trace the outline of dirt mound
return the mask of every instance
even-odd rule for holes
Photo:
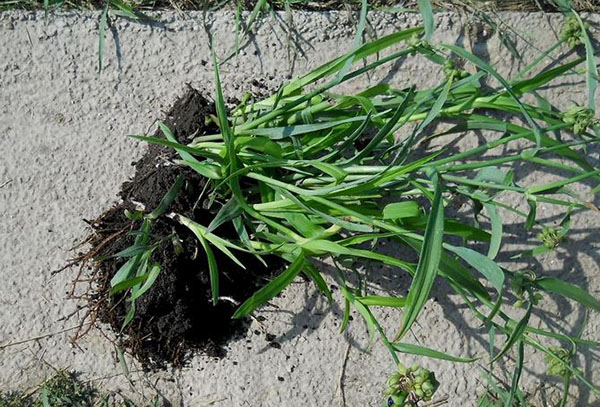
[[[212,305],[208,265],[205,253],[196,237],[190,231],[175,220],[163,216],[152,222],[152,239],[158,240],[167,236],[175,236],[180,245],[175,243],[173,238],[164,239],[153,253],[152,260],[162,266],[161,272],[151,289],[136,301],[136,314],[131,323],[124,328],[121,337],[122,344],[148,368],[160,368],[167,364],[182,365],[192,350],[199,350],[213,356],[223,356],[225,342],[245,331],[244,321],[230,319],[237,306],[231,301],[221,299],[216,306]],[[96,318],[109,324],[116,332],[120,331],[130,305],[125,294],[110,296],[110,280],[125,261],[110,256],[132,245],[142,221],[132,221],[123,214],[126,209],[133,211],[143,205],[148,212],[156,207],[181,173],[185,178],[184,186],[168,209],[208,226],[217,209],[204,209],[205,194],[201,195],[206,180],[190,169],[173,164],[173,160],[178,158],[172,149],[156,145],[150,145],[146,154],[135,164],[136,170],[134,178],[123,184],[119,195],[123,200],[92,222],[94,230],[90,241],[94,258],[106,258],[94,266],[96,284],[93,290],[90,308],[94,310]],[[218,250],[214,251],[220,271],[220,295],[240,302],[247,298],[281,267],[281,262],[274,258],[264,258],[270,268],[266,268],[254,256],[236,252],[236,256],[246,265],[244,271]],[[180,143],[189,143],[195,136],[219,131],[213,124],[206,124],[205,118],[215,113],[213,105],[194,89],[189,88],[186,94],[176,102],[164,121]],[[227,224],[219,227],[215,232],[222,237],[236,237],[234,229]],[[154,137],[163,137],[159,131]]]

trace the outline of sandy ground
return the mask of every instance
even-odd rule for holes
[[[84,218],[93,218],[113,204],[119,185],[133,173],[131,163],[141,155],[143,146],[125,135],[145,132],[189,83],[212,95],[212,75],[205,24],[213,28],[218,55],[225,55],[233,48],[234,17],[231,12],[224,11],[204,17],[198,12],[182,17],[170,12],[159,16],[164,23],[148,26],[117,20],[114,31],[107,36],[104,73],[97,74],[98,14],[68,13],[50,17],[46,24],[41,13],[0,13],[0,150],[3,154],[0,172],[0,343],[24,340],[70,328],[77,324],[76,303],[64,300],[74,273],[70,271],[52,275],[73,253],[68,250],[85,235]],[[105,389],[121,391],[143,401],[159,393],[177,406],[341,406],[374,406],[381,402],[382,385],[391,367],[388,352],[378,342],[371,347],[364,325],[356,315],[347,335],[339,335],[340,302],[330,306],[310,285],[298,281],[260,314],[266,318],[261,328],[255,321],[247,336],[231,343],[226,359],[218,360],[196,355],[188,368],[145,375],[131,360],[131,384],[123,374],[113,346],[96,330],[74,345],[69,342],[72,330],[0,349],[0,389],[29,389],[57,368],[72,368]],[[349,49],[354,28],[346,13],[328,13],[294,13],[295,39],[300,50],[294,63],[282,25],[287,23],[283,15],[265,20],[252,40],[222,71],[225,93],[231,97],[275,87],[289,75],[301,73]],[[458,356],[485,355],[486,334],[457,303],[444,284],[436,287],[412,340]],[[599,216],[591,213],[575,216],[573,238],[559,253],[548,255],[530,266],[540,272],[560,276],[598,293]],[[448,397],[450,406],[475,406],[475,392],[481,389],[480,365],[465,365],[428,361],[427,366],[435,371],[442,384],[439,394]],[[355,90],[383,80],[399,86],[405,84],[436,85],[441,77],[437,69],[419,59],[410,59],[345,86],[343,90]],[[551,29],[561,25],[557,16],[549,23],[542,14],[501,14],[502,18],[521,31],[538,49],[544,49],[555,41]],[[531,360],[522,381],[524,389],[534,394],[535,405],[554,405],[558,380],[543,376],[544,364],[540,355],[528,352]],[[555,298],[545,298],[543,305],[546,315],[536,315],[533,325],[554,325],[558,331],[574,333],[583,316],[580,308]],[[518,67],[494,36],[480,30],[474,51],[496,64],[501,72],[508,75]],[[439,14],[436,41],[469,44],[469,37],[462,36],[462,23],[455,14]],[[373,14],[370,22],[378,34],[418,24],[417,16]],[[561,107],[585,100],[584,83],[578,82],[572,86],[552,88],[546,95]],[[594,396],[579,386],[573,386],[574,406],[597,405]],[[557,176],[521,167],[516,173],[537,183]],[[585,351],[579,362],[590,376],[597,371],[596,356]],[[596,314],[591,316],[585,337],[600,340],[600,325]],[[526,60],[531,60],[537,53],[523,39],[516,44]],[[399,315],[392,312],[377,312],[390,328],[399,322]],[[280,350],[269,346],[262,329],[277,336]],[[375,282],[395,276],[391,270],[375,270]],[[517,249],[517,233],[502,249],[507,252]],[[406,289],[409,279],[393,277],[398,290]],[[507,228],[517,220],[505,217]]]

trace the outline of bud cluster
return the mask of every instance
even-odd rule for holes
[[[515,272],[512,282],[512,288],[518,299],[514,304],[515,307],[520,308],[529,300],[534,304],[532,305],[537,305],[542,298],[542,294],[538,293],[533,294],[535,289],[534,284],[536,279],[536,275],[531,271],[523,271],[521,272]],[[526,297],[527,292],[531,294],[529,298]]]
[[[401,363],[399,363],[396,371],[389,376],[387,383],[386,396],[388,396],[387,406],[390,407],[416,406],[418,402],[431,400],[435,392],[439,386],[439,382],[436,379],[434,373],[415,364],[408,368]]]
[[[572,48],[576,47],[583,44],[583,33],[581,25],[576,17],[568,17],[565,22],[562,32],[561,36],[562,40],[566,41],[568,45]],[[588,25],[584,24],[585,29],[587,30]]]
[[[551,227],[544,227],[541,233],[537,233],[537,238],[542,241],[544,246],[549,249],[555,249],[564,239],[556,230],[555,228]]]
[[[558,357],[558,359],[549,355],[545,355],[545,359],[547,366],[547,374],[551,375],[563,377],[568,373],[568,369],[564,365],[569,363],[570,359],[570,354],[566,349],[558,347],[553,347],[549,349]]]
[[[574,134],[578,135],[582,135],[586,131],[588,127],[593,126],[598,124],[598,120],[594,118],[595,112],[587,107],[579,106],[573,106],[566,111],[563,115],[563,121],[568,124],[572,126]]]
[[[430,45],[428,41],[420,35],[418,34],[413,34],[407,41],[408,45],[409,45],[413,48],[413,52],[411,53],[414,53],[414,49],[419,47],[426,48],[430,48]]]
[[[461,80],[469,76],[469,74],[466,70],[458,69],[454,61],[450,59],[445,61],[443,69],[445,74],[446,78],[453,81],[453,82]]]

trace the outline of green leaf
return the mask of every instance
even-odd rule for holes
[[[184,177],[181,173],[177,178],[174,184],[168,191],[162,199],[159,204],[151,213],[146,216],[148,219],[153,220],[157,218],[163,214],[168,208],[172,202],[176,197],[181,189],[185,181]]]
[[[541,133],[539,128],[517,95],[513,90],[510,84],[489,65],[478,57],[470,53],[464,49],[458,46],[446,44],[442,46],[450,50],[465,59],[471,62],[491,75],[502,84],[508,94],[514,99],[530,127],[532,128],[536,141],[536,146],[541,147]]]
[[[241,318],[247,316],[257,308],[270,300],[280,293],[289,285],[305,266],[305,255],[301,252],[284,272],[283,272],[262,288],[256,292],[239,307],[234,314],[232,318]]]
[[[342,69],[347,59],[351,58],[352,62],[357,62],[371,55],[377,54],[383,50],[411,37],[423,31],[423,27],[415,27],[396,32],[365,44],[359,48],[322,65],[305,75],[292,81],[284,87],[283,95],[289,95],[302,88]],[[271,97],[265,101],[273,100],[275,97]]]
[[[166,140],[162,138],[153,137],[149,137],[144,135],[129,135],[129,137],[142,141],[154,144],[162,145],[173,148],[181,154],[180,150],[184,152],[197,155],[203,153],[203,151],[197,148],[181,144],[175,141]]]
[[[577,286],[556,278],[550,277],[543,277],[535,280],[534,284],[539,288],[547,292],[558,294],[575,301],[586,307],[600,312],[600,301],[583,289]]]
[[[491,239],[489,247],[487,256],[493,260],[497,255],[499,251],[501,245],[503,228],[503,223],[502,218],[498,210],[497,206],[490,203],[482,203],[486,210],[490,219],[491,227]]]
[[[206,254],[208,262],[210,279],[212,297],[213,305],[217,304],[219,296],[219,275],[217,262],[215,258],[214,254],[203,234],[196,234]]]
[[[236,137],[236,145],[243,149],[250,149],[262,153],[264,153],[278,159],[281,159],[283,155],[283,149],[280,144],[269,139],[264,137]]]
[[[409,217],[415,217],[419,216],[419,204],[415,201],[403,201],[389,204],[384,207],[383,212],[383,219],[399,219]]]
[[[119,283],[113,287],[110,291],[110,295],[113,295],[121,291],[123,291],[133,287],[143,282],[148,278],[148,274],[143,274],[145,275],[138,276],[131,278]]]
[[[306,238],[310,238],[321,235],[325,229],[312,221],[305,215],[301,213],[295,213],[289,212],[284,215],[285,218],[291,226],[292,226]]]
[[[536,201],[532,199],[528,199],[527,202],[530,208],[530,210],[527,216],[525,223],[525,227],[527,231],[530,231],[533,227],[535,223],[536,219],[537,205]]]
[[[588,93],[588,107],[594,112],[596,108],[595,101],[595,95],[598,83],[597,81],[598,75],[598,71],[595,59],[595,54],[594,47],[590,39],[584,23],[578,13],[573,9],[572,12],[578,21],[582,31],[582,39],[585,45],[586,53],[586,62],[587,68],[586,77],[586,81]]]
[[[135,316],[135,312],[136,308],[135,306],[135,302],[131,302],[131,304],[124,320],[123,324],[121,328],[121,333],[127,325],[129,325]]]
[[[393,343],[393,348],[399,352],[432,358],[437,359],[444,360],[461,363],[471,363],[481,358],[477,357],[473,358],[462,358],[450,355],[446,353],[438,351],[433,350],[429,348],[407,343]]]
[[[431,4],[429,0],[418,0],[419,10],[422,16],[424,22],[425,32],[425,40],[430,41],[432,37],[435,28],[434,23],[434,18],[432,9]]]
[[[358,121],[363,122],[367,116],[358,116],[336,121],[331,121],[319,123],[294,125],[282,127],[257,128],[255,129],[241,130],[236,134],[243,135],[250,135],[267,137],[271,140],[279,140],[288,139],[292,137],[329,129]]]
[[[417,268],[407,297],[405,310],[403,314],[402,326],[396,340],[400,340],[416,320],[418,315],[427,301],[431,289],[436,276],[442,253],[442,246],[444,230],[444,211],[442,199],[442,193],[443,187],[436,172],[432,172],[432,180],[435,191],[429,220],[425,231],[424,240]]]
[[[521,340],[525,332],[532,312],[533,306],[533,301],[534,300],[530,299],[526,312],[524,316],[516,325],[512,331],[508,339],[504,345],[502,349],[493,359],[494,362],[500,358],[510,350],[514,344]]]
[[[514,373],[511,382],[511,386],[509,396],[505,402],[504,407],[513,407],[513,401],[515,396],[519,394],[518,390],[518,385],[521,375],[523,367],[524,357],[524,343],[521,341],[518,346],[517,359]]]
[[[337,166],[323,162],[317,161],[312,161],[311,165],[334,178],[337,185],[341,182],[347,177],[348,173]]]
[[[178,217],[179,222],[190,229],[198,239],[202,242],[202,239],[206,239],[232,260],[239,266],[243,269],[245,269],[245,265],[228,249],[228,246],[240,249],[240,248],[230,243],[214,234],[207,231],[207,228],[195,222],[190,219],[180,215]]]
[[[161,266],[156,263],[152,265],[142,286],[130,296],[129,301],[133,301],[140,297],[144,294],[151,288],[159,274],[161,270]]]
[[[400,308],[405,306],[406,300],[404,297],[391,297],[387,296],[369,295],[371,296],[356,297],[356,300],[367,306],[374,306],[393,307]]]
[[[310,263],[306,262],[303,270],[306,275],[314,282],[317,287],[327,298],[330,303],[334,302],[333,301],[333,295],[326,282],[323,278],[320,272]]]
[[[207,228],[207,232],[211,233],[221,225],[236,218],[240,216],[243,211],[236,199],[231,198],[226,204],[221,207]]]
[[[445,247],[459,256],[470,265],[477,270],[489,280],[497,291],[501,293],[505,278],[504,273],[500,267],[492,260],[488,257],[478,252],[468,248],[448,245]]]
[[[120,258],[124,258],[133,257],[155,248],[157,246],[153,245],[133,245],[113,255],[112,257]]]
[[[122,265],[112,278],[110,282],[112,288],[113,287],[129,278],[129,276],[133,274],[134,268],[135,270],[138,262],[139,264],[139,259],[134,257],[135,258],[130,258],[127,262]]]
[[[162,121],[158,121],[159,128],[163,133],[169,142],[174,143],[176,145],[180,143],[178,141],[175,137],[173,133],[167,125]],[[186,151],[180,148],[174,147],[175,151],[179,154],[183,161],[200,164],[200,163],[193,155]]]
[[[202,163],[196,160],[192,161],[182,160],[176,160],[176,164],[184,165],[189,167],[201,175],[207,178],[212,179],[218,180],[223,178],[221,172],[221,168],[218,166],[206,163]]]

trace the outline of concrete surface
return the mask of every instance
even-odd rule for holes
[[[77,324],[76,304],[65,299],[74,271],[51,275],[73,254],[67,251],[87,233],[82,218],[92,218],[113,204],[120,183],[132,174],[131,162],[140,156],[144,147],[125,135],[144,132],[190,83],[212,95],[212,74],[205,23],[212,25],[219,55],[224,55],[233,47],[234,17],[229,10],[210,15],[205,22],[200,12],[181,17],[171,12],[159,14],[164,25],[147,26],[117,19],[114,32],[107,35],[104,73],[97,74],[98,13],[67,13],[50,17],[46,24],[41,13],[0,13],[0,149],[3,155],[0,165],[0,343],[27,339],[67,329]],[[356,314],[347,335],[339,335],[340,303],[330,307],[308,284],[297,282],[260,315],[265,315],[264,330],[277,336],[281,349],[270,348],[255,321],[247,337],[231,343],[227,359],[217,360],[197,355],[186,369],[146,374],[131,360],[132,384],[124,377],[112,345],[96,330],[74,345],[69,342],[70,331],[0,349],[0,389],[25,389],[38,383],[56,368],[73,368],[106,389],[124,392],[138,400],[147,400],[158,392],[178,406],[339,406],[374,406],[381,402],[382,385],[391,367],[389,356],[379,342],[370,346],[364,326]],[[226,96],[241,96],[245,91],[264,92],[252,82],[256,79],[272,90],[291,73],[301,73],[349,49],[354,29],[346,13],[294,13],[297,42],[305,55],[290,63],[286,38],[281,26],[286,17],[264,20],[250,44],[221,71]],[[443,283],[436,287],[412,339],[428,346],[460,356],[485,355],[486,335],[465,309],[456,307],[457,300]],[[585,286],[598,295],[598,248],[600,219],[596,213],[575,215],[572,240],[558,253],[544,256],[535,268]],[[443,383],[438,395],[449,397],[448,406],[475,406],[476,391],[482,391],[481,365],[465,365],[427,361]],[[344,86],[341,90],[350,91],[384,80],[398,86],[410,83],[433,86],[441,79],[438,69],[415,57]],[[550,27],[559,28],[561,17],[546,17],[540,14],[502,14],[501,18],[520,30],[538,49],[544,49],[554,41]],[[541,355],[528,351],[529,361],[521,386],[532,395],[536,406],[553,405],[559,381],[545,376]],[[547,297],[542,305],[547,315],[536,314],[532,324],[573,333],[582,319],[582,310],[567,302]],[[475,42],[476,52],[496,64],[503,74],[515,73],[517,66],[494,35],[485,42]],[[436,41],[467,44],[458,15],[438,14]],[[568,85],[549,90],[546,95],[561,108],[585,100],[584,83],[573,78]],[[379,34],[419,24],[416,15],[371,14],[372,27]],[[593,395],[579,385],[572,386],[574,406],[598,405]],[[533,182],[547,181],[556,175],[519,167],[516,174]],[[598,378],[596,356],[585,351],[579,361],[589,375]],[[600,340],[600,325],[596,314],[592,314],[585,336]],[[525,60],[532,60],[538,52],[522,40],[516,43]],[[376,312],[391,328],[400,322],[398,313]],[[521,246],[515,236],[502,249],[507,252]],[[394,277],[394,285],[406,288],[409,279]],[[383,270],[381,276],[390,278],[392,271]],[[504,217],[508,228],[515,219]],[[597,150],[591,150],[590,157],[596,161]]]

